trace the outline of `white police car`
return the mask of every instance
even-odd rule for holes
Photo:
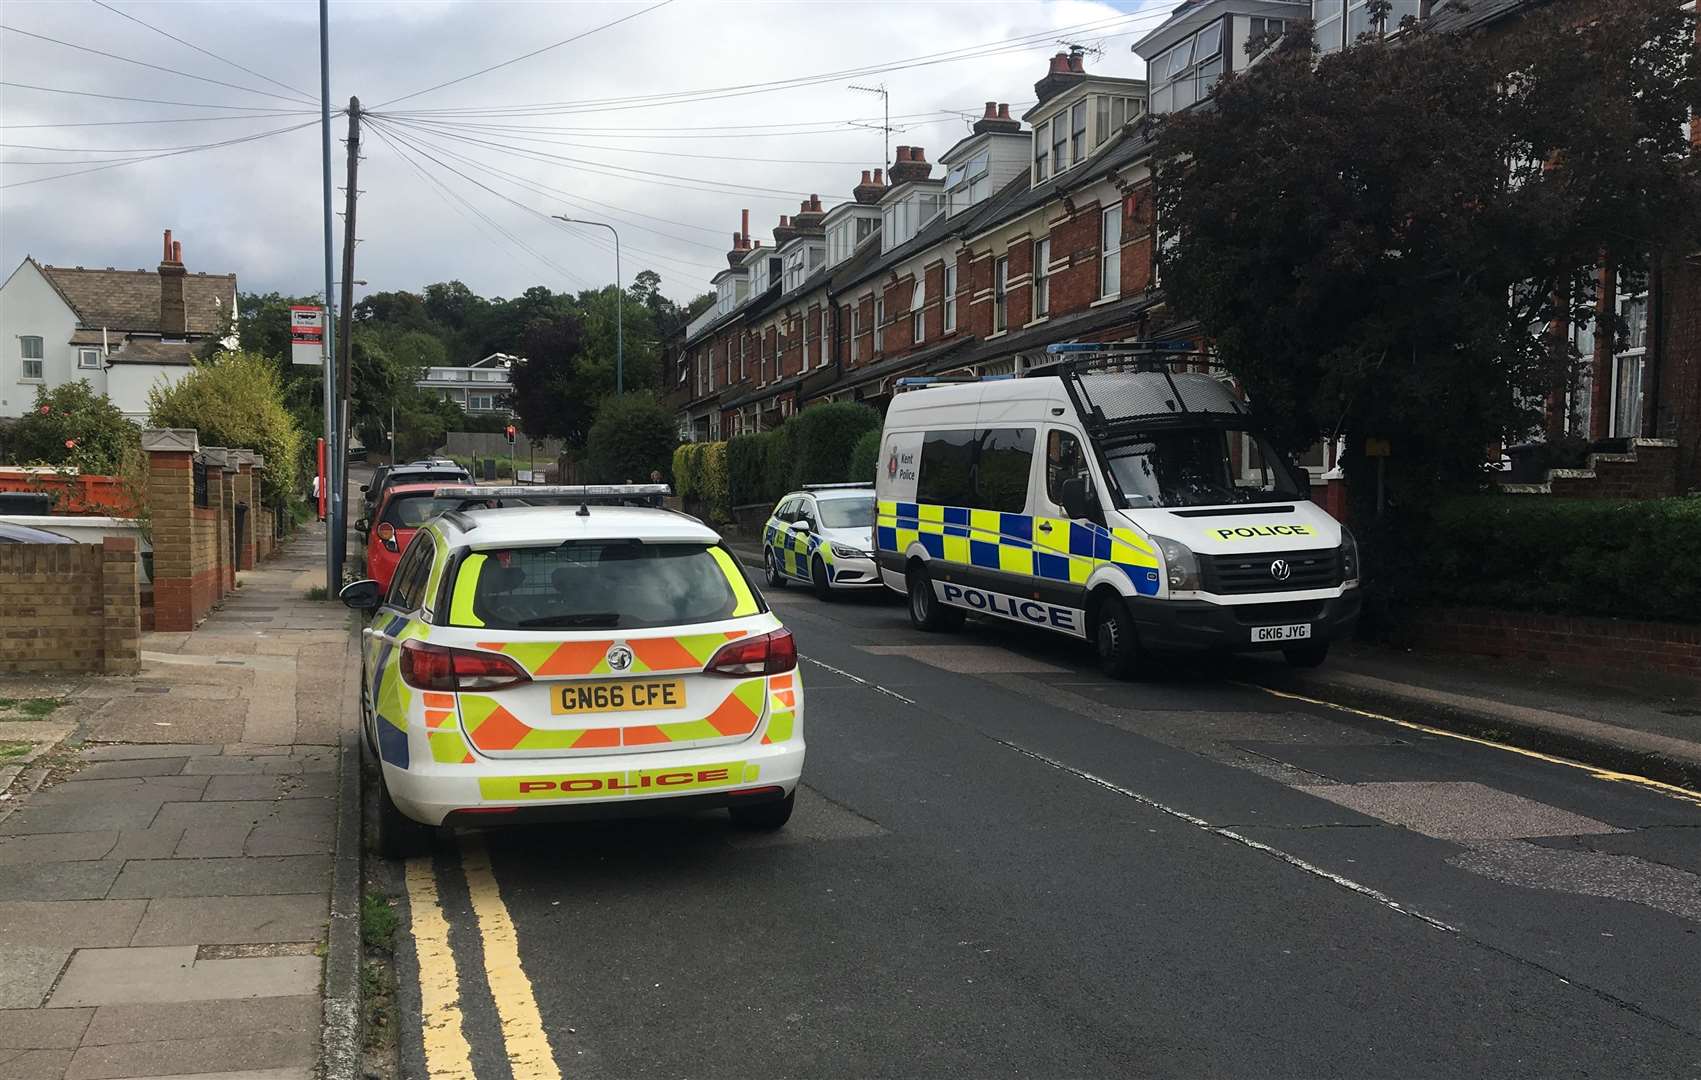
[[[875,499],[872,483],[809,485],[780,499],[764,528],[763,549],[767,584],[781,588],[789,581],[807,582],[821,599],[830,599],[833,590],[880,586],[881,580],[873,555]]]
[[[804,760],[803,691],[793,641],[717,534],[693,518],[651,506],[612,505],[666,490],[660,484],[597,488],[457,488],[459,497],[574,495],[576,504],[453,511],[420,527],[385,592],[369,579],[345,586],[341,599],[369,615],[364,637],[362,708],[368,746],[381,763],[380,846],[396,856],[419,844],[426,824],[488,825],[577,816],[614,816],[692,808],[728,807],[736,825],[777,829],[789,819]]]

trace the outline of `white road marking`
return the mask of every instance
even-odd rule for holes
[[[800,658],[819,667],[848,679],[857,684],[866,687],[910,705],[916,705],[917,703],[901,694],[880,685],[868,681],[853,674],[808,656],[804,656],[800,654]]]
[[[1348,890],[1371,899],[1401,914],[1416,919],[1443,932],[1458,933],[1457,929],[1445,923],[1407,907],[1379,891],[1311,863],[1299,857],[1250,838],[1226,827],[1215,826],[1205,819],[1172,807],[1108,780],[1002,739],[993,738],[996,742],[1018,753],[1135,801],[1207,832],[1269,855],[1301,870]]]

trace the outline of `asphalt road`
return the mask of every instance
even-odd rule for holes
[[[399,955],[403,1075],[529,1080],[534,1077],[1701,1077],[1701,804],[1644,784],[1275,695],[1239,681],[1235,665],[1180,665],[1151,683],[1106,681],[1076,645],[1007,625],[975,621],[946,637],[913,632],[897,600],[871,595],[824,604],[795,587],[769,594],[805,654],[807,781],[791,824],[777,835],[736,834],[721,814],[669,821],[460,833],[408,869],[408,926]]]

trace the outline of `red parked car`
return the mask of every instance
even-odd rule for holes
[[[460,497],[436,498],[436,491],[466,489],[466,484],[430,482],[394,485],[385,490],[369,524],[367,540],[366,576],[378,582],[381,588],[387,591],[397,565],[419,527],[440,514],[465,507],[468,499]]]

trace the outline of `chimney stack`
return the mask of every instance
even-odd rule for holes
[[[898,158],[889,171],[893,185],[927,179],[931,173],[932,165],[926,161],[924,148],[901,146],[898,150]]]
[[[727,252],[727,259],[730,267],[737,267],[750,248],[749,233],[749,209],[743,209],[741,220],[741,229],[733,234],[732,248]]]
[[[988,132],[1019,133],[1021,129],[1020,122],[1010,117],[1008,104],[987,102],[985,115],[974,123],[972,130],[976,135]]]
[[[882,171],[876,168],[871,175],[869,170],[863,170],[861,181],[853,190],[853,197],[856,202],[862,204],[873,204],[879,201],[884,192],[885,185],[881,177]]]
[[[800,212],[792,218],[793,228],[800,234],[820,235],[825,215],[818,195],[812,194],[802,205]]]
[[[796,236],[798,231],[791,225],[789,217],[785,215],[781,215],[773,233],[776,247],[781,246]]]
[[[1084,66],[1084,54],[1076,47],[1069,52],[1058,52],[1050,59],[1047,74],[1033,86],[1038,102],[1042,104],[1064,90],[1087,78]]]
[[[160,283],[160,304],[159,319],[161,336],[165,339],[184,340],[187,336],[187,315],[184,289],[185,269],[181,261],[181,244],[173,241],[171,230],[166,229],[163,236],[162,260],[158,267]]]

